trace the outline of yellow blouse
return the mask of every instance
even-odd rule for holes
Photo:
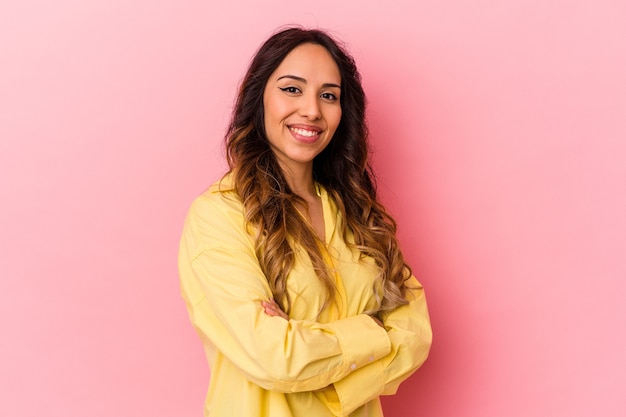
[[[289,320],[265,315],[261,302],[271,298],[271,291],[255,256],[253,235],[245,225],[242,203],[231,188],[228,177],[211,187],[193,202],[186,220],[181,240],[179,259],[181,290],[192,322],[202,340],[211,372],[211,379],[204,409],[204,417],[264,417],[383,416],[378,396],[394,394],[399,384],[421,365],[428,356],[432,335],[423,288],[413,276],[408,284],[414,289],[407,293],[408,303],[383,317],[384,329],[363,312],[375,306],[374,281],[377,271],[373,261],[347,246],[340,233],[341,215],[325,190],[321,187],[327,252],[332,261],[337,281],[338,302],[317,317],[325,298],[325,291],[304,250],[297,250],[295,266],[288,276],[287,284],[292,303]]]

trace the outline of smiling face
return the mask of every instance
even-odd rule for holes
[[[341,91],[341,76],[337,65],[327,50],[320,45],[307,43],[293,49],[270,76],[266,84],[263,97],[265,133],[282,169],[289,169],[299,173],[303,169],[311,170],[313,160],[330,142],[341,119],[340,95]]]

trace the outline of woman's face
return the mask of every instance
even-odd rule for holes
[[[340,103],[341,85],[341,76],[337,65],[327,50],[319,45],[306,43],[294,48],[270,76],[265,87],[263,99],[265,131],[271,147],[283,169],[292,169],[299,173],[301,168],[311,168],[313,159],[327,146],[339,124],[342,112]]]

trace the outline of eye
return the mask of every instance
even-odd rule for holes
[[[326,100],[331,101],[337,101],[338,99],[336,95],[332,93],[328,92],[324,93],[322,93],[320,97]]]
[[[290,86],[288,87],[279,87],[280,90],[284,92],[292,94],[296,94],[300,92],[300,90],[296,87]]]

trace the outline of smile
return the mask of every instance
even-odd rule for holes
[[[302,128],[294,127],[289,127],[290,131],[298,135],[306,137],[311,138],[318,136],[321,132],[317,130],[311,130]]]

